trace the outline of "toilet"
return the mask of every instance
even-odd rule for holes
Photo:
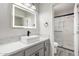
[[[60,45],[56,42],[54,42],[54,54],[58,53],[57,52],[57,47]]]

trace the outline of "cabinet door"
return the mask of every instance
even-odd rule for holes
[[[44,42],[41,43],[37,44],[36,45],[31,47],[26,50],[25,51],[25,56],[31,56],[37,54],[35,53],[40,54],[42,53],[37,53],[38,52],[41,50],[41,51],[44,51],[40,49],[44,48]],[[41,52],[43,53],[45,52]]]
[[[20,52],[9,55],[12,56],[24,56],[24,51],[22,51]]]
[[[44,56],[44,48],[41,49],[32,54],[31,56]]]
[[[45,56],[49,56],[50,54],[50,41],[48,40],[46,41],[45,42],[45,46],[44,50]]]
[[[39,50],[39,56],[44,56],[44,48],[43,48]]]

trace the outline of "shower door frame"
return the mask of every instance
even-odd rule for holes
[[[77,56],[78,56],[78,5],[79,4],[75,3],[74,8],[74,55]]]

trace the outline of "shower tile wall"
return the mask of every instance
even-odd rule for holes
[[[54,32],[54,37],[55,35],[54,39],[55,37],[55,43],[56,41],[59,45],[63,45],[63,27],[64,23],[63,25],[64,22],[63,17],[58,17],[60,18],[55,18],[54,22],[55,20]]]
[[[74,18],[73,18],[73,15],[65,16],[64,17],[55,18],[55,31],[54,34],[56,35],[54,37],[55,37],[55,41],[58,42],[60,45],[63,45],[65,48],[72,49],[73,51],[74,45],[73,44],[75,43],[73,41],[74,41],[74,33],[73,33],[74,31],[73,31],[73,24],[74,24],[73,21]],[[61,23],[59,22],[60,19]],[[61,24],[61,23],[63,23]],[[57,25],[57,24],[59,24]],[[61,20],[62,20],[62,21]],[[57,21],[57,22],[56,22]],[[61,42],[61,43],[60,42]]]

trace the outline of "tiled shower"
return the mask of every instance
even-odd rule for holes
[[[78,23],[74,24],[75,20],[74,22],[75,18],[75,14],[78,12],[75,12],[75,8],[74,10],[75,4],[71,3],[64,3],[62,4],[61,2],[60,4],[56,4],[54,7],[54,39],[55,37],[54,42],[55,42],[59,45],[56,47],[56,52],[53,54],[56,56],[72,56],[76,55],[75,52],[79,53],[78,52],[78,44],[74,41],[76,40],[77,42],[78,37],[77,36],[79,35],[76,33],[76,37],[74,33],[75,32],[76,32],[76,30],[74,31],[75,27],[74,29],[75,24],[76,26],[77,24]],[[73,38],[77,37],[76,39]],[[77,4],[76,8],[78,6]],[[77,26],[76,28],[78,28]],[[78,8],[77,9],[78,11]],[[77,17],[76,18],[77,20]]]

